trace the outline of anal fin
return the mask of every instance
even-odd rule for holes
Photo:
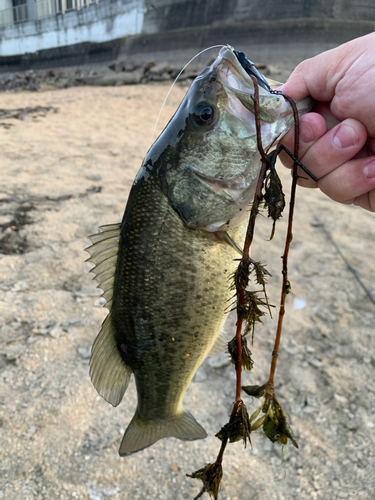
[[[119,352],[115,337],[114,327],[113,327],[111,314],[109,313],[102,325],[102,327],[93,345],[90,363],[90,376],[93,384],[100,395],[113,406],[117,406],[121,401],[128,386],[131,375],[131,369],[126,365]]]

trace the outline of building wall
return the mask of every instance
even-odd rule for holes
[[[13,21],[12,0],[0,0],[0,26],[2,23],[7,24],[14,22]]]
[[[0,10],[2,10],[7,9],[12,7],[12,1],[10,0],[0,0]]]
[[[76,10],[35,21],[30,21],[7,26],[0,29],[0,57],[10,56],[37,52],[43,50],[73,45],[88,42],[100,43],[124,37],[141,33],[143,28],[144,12],[143,0],[102,0],[97,4],[93,4],[80,10]],[[7,0],[0,0],[1,3]]]
[[[247,23],[250,30],[256,30],[259,25],[266,22],[289,20],[294,22],[297,28],[307,20],[319,23],[324,27],[331,21],[343,21],[354,22],[362,20],[368,22],[375,21],[375,0],[363,0],[359,2],[350,0],[179,0],[100,0],[98,4],[39,20],[24,22],[0,28],[0,57],[22,56],[39,52],[88,43],[100,44],[137,35],[155,36],[169,32],[185,29],[187,37],[190,29],[198,29],[203,37],[206,32],[238,23]],[[0,14],[11,4],[11,0],[0,0]]]
[[[231,23],[247,21],[254,22],[261,20],[268,21],[284,19],[312,18],[326,20],[330,19],[351,20],[375,20],[375,0],[369,0],[354,1],[350,0],[209,0],[145,0],[146,10],[144,32],[149,33],[157,33],[163,31],[197,26],[210,25],[217,23]]]

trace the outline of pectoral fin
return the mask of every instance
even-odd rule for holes
[[[214,234],[216,235],[218,239],[228,244],[238,252],[241,256],[242,258],[243,253],[241,248],[240,247],[229,235],[226,231],[216,231]]]

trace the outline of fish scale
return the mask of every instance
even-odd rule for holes
[[[119,297],[111,312],[116,330],[117,342],[132,345],[127,353],[122,353],[123,359],[131,368],[135,376],[140,400],[145,401],[163,417],[169,418],[179,406],[183,395],[180,387],[186,388],[196,370],[210,349],[225,318],[223,312],[227,307],[230,296],[228,275],[235,269],[236,252],[232,247],[218,242],[213,234],[201,230],[198,234],[186,228],[154,180],[141,182],[136,186],[128,203],[132,208],[131,212],[125,213],[121,234],[120,250],[115,278],[114,295]],[[178,367],[182,382],[179,386],[174,378],[165,379],[159,375],[163,366]],[[153,207],[151,224],[147,217],[134,221],[138,203]],[[129,227],[137,227],[129,239],[128,234]],[[142,253],[130,250],[129,245],[134,249],[142,247]],[[142,316],[143,322],[133,322],[138,315]],[[204,278],[212,274],[213,280],[208,283]],[[138,283],[147,283],[147,287],[137,286],[134,275]],[[140,417],[147,418],[147,407],[143,415],[140,409]],[[145,304],[151,313],[146,315]],[[142,368],[147,365],[147,373]]]
[[[203,231],[198,233],[187,228],[170,205],[160,188],[158,180],[152,175],[147,181],[141,179],[134,187],[129,198],[121,227],[119,250],[113,290],[115,299],[111,312],[112,322],[116,344],[123,360],[134,374],[138,393],[138,407],[134,418],[141,430],[143,439],[149,437],[144,425],[139,426],[139,422],[152,422],[154,432],[158,431],[158,438],[163,437],[163,432],[184,439],[195,439],[205,437],[205,432],[192,416],[182,408],[183,395],[196,370],[211,348],[225,320],[225,313],[230,295],[228,277],[235,267],[236,250],[217,239],[213,234]],[[134,444],[130,425],[120,449],[122,455],[133,453]],[[171,423],[177,417],[189,419],[187,429],[179,422],[181,428],[174,429]],[[234,230],[233,237],[243,237],[242,226]],[[209,282],[203,279],[209,273],[216,278]],[[148,215],[144,215],[144,206],[153,208]],[[167,430],[161,426],[164,421],[169,423]],[[190,241],[189,252],[185,245]],[[140,439],[136,436],[137,447]],[[170,376],[177,373],[178,377]]]
[[[230,277],[236,268],[244,237],[248,214],[261,164],[256,144],[256,130],[253,109],[253,83],[230,47],[224,47],[212,65],[196,78],[177,111],[161,135],[149,150],[130,192],[122,223],[102,227],[101,232],[91,237],[93,245],[87,249],[109,312],[94,343],[90,363],[90,376],[97,391],[115,407],[121,402],[133,373],[135,379],[138,402],[136,411],[125,432],[119,451],[122,456],[139,451],[166,437],[192,440],[206,437],[206,432],[182,404],[183,396],[198,367],[218,342],[233,293],[230,289]],[[289,129],[293,121],[293,114],[288,102],[260,87],[263,146],[266,150]],[[309,110],[309,103],[305,101],[298,104],[301,112]]]

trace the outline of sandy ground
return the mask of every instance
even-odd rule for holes
[[[159,85],[95,88],[88,87],[63,90],[0,95],[0,108],[51,107],[56,108],[0,121],[1,153],[0,205],[0,418],[0,498],[9,500],[102,499],[191,499],[200,491],[200,482],[184,476],[216,458],[220,442],[213,436],[227,420],[234,394],[234,371],[224,353],[206,360],[186,393],[185,405],[210,434],[206,441],[184,442],[168,438],[133,456],[120,459],[117,450],[123,433],[137,405],[133,381],[121,405],[115,409],[98,396],[88,376],[90,347],[106,314],[83,250],[89,244],[88,235],[97,232],[98,225],[119,222],[135,174],[146,151],[157,114],[168,87]],[[317,191],[299,190],[290,268],[292,292],[289,296],[275,389],[288,414],[300,450],[272,444],[259,432],[252,437],[253,446],[244,450],[240,442],[229,446],[225,459],[220,500],[317,499],[373,499],[375,495],[375,341],[374,330],[375,308],[328,238],[326,230],[375,296],[374,232],[375,215],[351,206],[339,206]],[[269,288],[271,302],[279,303],[280,266],[286,218],[282,218],[273,241],[267,242],[271,227],[269,220],[260,218],[252,256],[265,262],[273,276]],[[246,383],[265,383],[276,324],[269,319],[256,331],[254,349],[255,370],[245,376]],[[187,88],[177,88],[165,111],[171,115]],[[280,168],[285,187],[289,184],[289,173]],[[247,399],[250,410],[257,407]]]

